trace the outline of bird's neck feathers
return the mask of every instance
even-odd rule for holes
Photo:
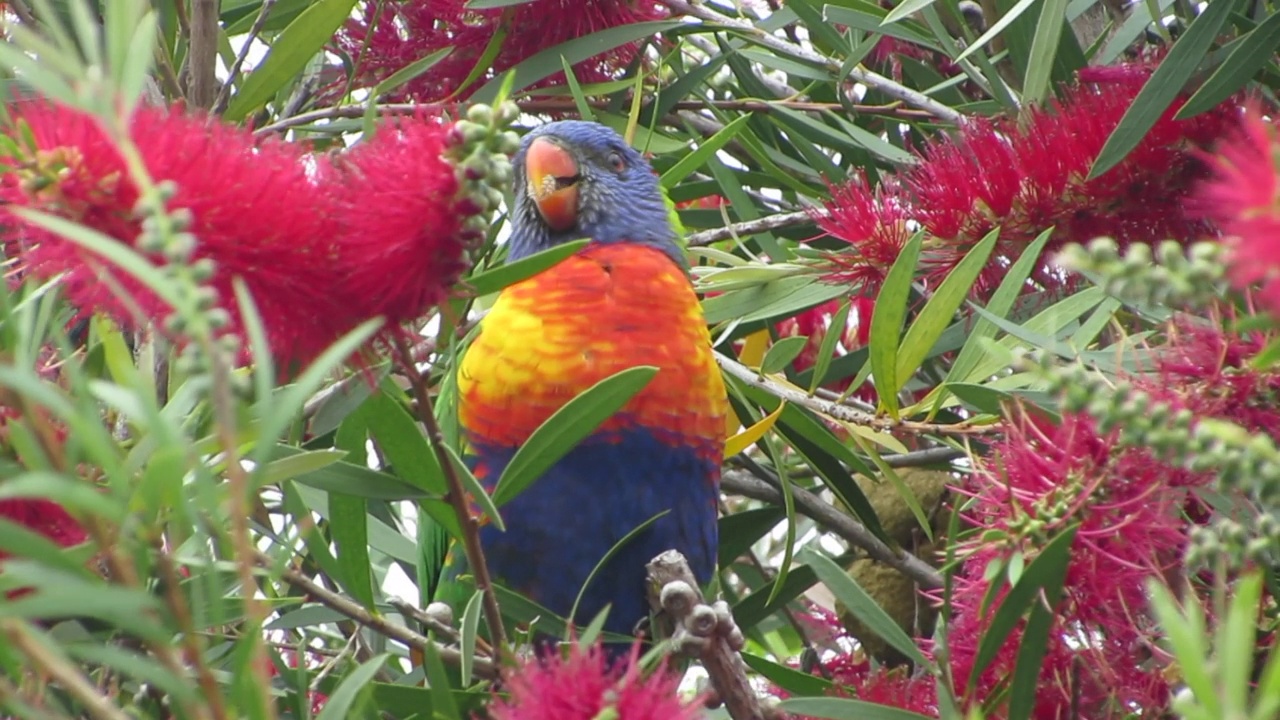
[[[653,247],[662,251],[681,267],[688,267],[660,196],[657,203],[632,198],[608,208],[609,216],[588,207],[584,208],[577,224],[565,231],[554,231],[543,222],[533,202],[524,192],[517,195],[507,261],[512,262],[564,243],[586,238],[601,244],[626,243]]]

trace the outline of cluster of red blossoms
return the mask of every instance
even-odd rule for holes
[[[1207,515],[1193,491],[1213,478],[1160,461],[1149,450],[1121,445],[1118,431],[1101,432],[1095,419],[1083,414],[1066,414],[1057,424],[1027,412],[1017,415],[1010,431],[956,491],[970,498],[965,517],[977,532],[962,548],[964,560],[956,575],[947,638],[949,666],[960,692],[966,688],[995,609],[1008,593],[1005,572],[990,573],[991,568],[1006,568],[1017,553],[1029,564],[1065,528],[1078,524],[1039,675],[1033,719],[1054,720],[1065,717],[1120,718],[1167,708],[1171,695],[1170,659],[1160,647],[1160,633],[1149,613],[1145,582],[1178,575],[1189,531]],[[1256,370],[1249,362],[1265,345],[1264,337],[1223,331],[1230,319],[1183,319],[1171,326],[1150,374],[1130,379],[1136,387],[1175,410],[1186,408],[1196,418],[1225,418],[1256,434],[1280,431],[1280,410],[1272,400],[1280,390],[1280,373]],[[831,659],[823,665],[848,695],[933,715],[921,707],[934,691],[931,678],[903,678],[849,656]],[[1007,691],[1025,628],[1019,625],[1002,645],[961,704],[976,706]],[[1000,708],[990,708],[987,717],[1000,718]]]
[[[660,668],[645,677],[638,664],[639,644],[633,647],[629,661],[612,667],[599,645],[584,649],[574,642],[564,657],[557,654],[531,659],[505,676],[506,699],[498,698],[487,707],[487,716],[495,720],[594,720],[611,716],[625,720],[697,720],[702,714],[696,701],[682,702],[678,692],[680,676]]]
[[[1260,282],[1259,300],[1273,313],[1280,313],[1280,127],[1275,119],[1265,120],[1257,109],[1251,109],[1236,136],[1218,148],[1214,164],[1215,178],[1205,187],[1204,208],[1219,224],[1231,249],[1230,262],[1231,280],[1241,289]]]
[[[537,0],[489,10],[470,9],[466,0],[364,0],[361,11],[334,36],[336,48],[353,59],[356,86],[371,87],[409,65],[440,50],[452,48],[452,52],[423,73],[390,93],[395,101],[433,102],[448,99],[462,101],[486,79],[498,75],[541,51],[604,29],[663,18],[667,12],[660,3],[644,0]],[[619,71],[637,58],[638,46],[631,42],[579,63],[574,69],[580,82],[591,83],[614,79]],[[501,43],[495,56],[487,59],[484,54],[496,37]],[[478,81],[462,85],[474,72]]]
[[[293,145],[278,141],[256,142],[249,132],[174,109],[142,107],[130,119],[129,131],[152,180],[172,182],[176,190],[167,207],[189,215],[188,231],[198,238],[194,258],[213,260],[215,271],[209,283],[232,316],[231,333],[242,329],[231,282],[239,276],[251,292],[266,328],[272,352],[282,365],[306,363],[359,322],[382,315],[394,324],[418,317],[443,298],[466,267],[465,250],[470,239],[462,226],[473,208],[461,197],[454,169],[444,157],[451,125],[433,118],[384,124],[374,138],[331,158],[308,156]],[[9,109],[16,123],[8,132],[15,142],[0,157],[1,246],[19,274],[43,279],[61,275],[69,301],[85,315],[101,311],[129,329],[167,316],[169,307],[137,281],[65,239],[9,212],[14,208],[28,208],[69,218],[137,249],[141,226],[135,207],[140,196],[118,147],[95,118],[80,111],[33,100]]]
[[[873,293],[911,235],[922,227],[931,235],[920,260],[928,280],[939,281],[992,229],[1000,227],[1000,243],[976,287],[979,294],[996,286],[1009,264],[1042,230],[1057,228],[1045,252],[1052,252],[1067,242],[1086,242],[1098,236],[1111,236],[1123,245],[1172,239],[1188,242],[1208,236],[1212,229],[1187,202],[1188,194],[1208,172],[1198,153],[1238,124],[1240,113],[1234,100],[1185,121],[1174,119],[1184,100],[1174,101],[1140,143],[1119,165],[1095,179],[1087,179],[1094,160],[1151,73],[1150,64],[1082,69],[1079,84],[1045,107],[1031,110],[1023,119],[968,119],[954,136],[933,142],[920,153],[920,163],[870,189],[865,175],[835,188],[818,223],[825,232],[850,244],[849,250],[831,254],[832,279],[860,285],[864,293]],[[1034,279],[1048,288],[1060,285],[1063,278],[1043,264]]]

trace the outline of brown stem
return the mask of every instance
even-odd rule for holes
[[[791,492],[797,512],[806,515],[853,545],[862,549],[872,558],[898,570],[924,589],[942,588],[943,578],[938,571],[904,549],[894,549],[885,544],[863,525],[813,493],[798,487],[792,487]],[[784,503],[784,496],[780,489],[767,482],[742,471],[729,470],[722,476],[721,487],[725,492],[773,503]]]
[[[749,385],[766,391],[778,398],[809,409],[838,421],[885,430],[898,430],[918,434],[961,435],[982,435],[1003,432],[1004,428],[1000,423],[981,425],[971,424],[966,421],[952,424],[920,422],[884,417],[853,408],[841,403],[811,396],[804,390],[773,380],[722,354],[716,352],[716,360],[724,371]]]
[[[212,106],[212,111],[215,115],[220,114],[225,110],[229,102],[232,88],[250,51],[252,44],[261,32],[269,16],[270,12],[278,0],[263,0],[259,13],[232,65],[229,69],[227,78],[223,83]]]
[[[846,108],[839,103],[831,103],[791,100],[730,99],[726,100],[682,100],[675,103],[672,109],[687,111],[711,108],[731,111],[754,112],[769,112],[778,108],[807,112],[831,111],[844,113]],[[255,135],[265,135],[321,120],[360,118],[366,114],[366,105],[353,105],[324,108],[288,117],[255,130]],[[528,113],[550,113],[575,112],[577,107],[572,98],[516,99],[521,110]],[[435,102],[431,103],[383,103],[375,106],[378,112],[384,114],[412,114],[422,109],[452,109],[459,105],[455,102]],[[886,106],[876,105],[852,105],[857,112],[917,120],[932,117],[926,113],[904,109],[895,104]],[[605,99],[587,99],[587,105],[596,108],[607,108],[613,101]]]
[[[421,374],[417,370],[410,347],[402,336],[396,334],[394,342],[400,363],[410,383],[417,404],[418,414],[444,475],[448,489],[448,499],[460,524],[464,549],[468,564],[473,573],[477,589],[482,593],[484,610],[495,653],[500,658],[507,649],[504,627],[497,598],[487,566],[479,536],[479,527],[469,508],[466,492],[445,448],[445,442],[434,413],[428,388]]]
[[[206,356],[209,360],[212,383],[211,401],[220,445],[224,458],[230,496],[230,532],[232,545],[236,554],[242,561],[236,563],[244,606],[244,621],[253,636],[250,661],[251,672],[257,674],[263,713],[269,720],[276,718],[275,704],[270,699],[269,659],[266,654],[261,631],[266,613],[257,596],[257,585],[251,565],[242,559],[252,557],[256,549],[251,532],[250,523],[254,508],[249,498],[254,489],[249,474],[241,462],[238,451],[239,443],[236,430],[236,413],[233,405],[234,395],[226,354],[213,338],[206,337],[203,344]]]
[[[191,0],[191,10],[189,44],[187,67],[189,78],[187,100],[192,106],[203,109],[212,108],[219,87],[216,76],[217,46],[219,27],[220,0]]]
[[[52,651],[23,622],[16,620],[0,621],[0,628],[14,648],[18,649],[33,666],[50,677],[81,704],[88,715],[97,720],[129,720],[129,716],[120,709],[97,689],[90,680],[65,658]]]
[[[719,228],[711,229],[690,234],[687,239],[687,244],[692,247],[703,246],[729,238],[752,235],[776,229],[813,223],[815,218],[826,214],[824,210],[816,210],[810,211],[801,211],[769,215],[758,219],[736,223]]]
[[[187,666],[194,668],[207,708],[216,720],[224,720],[228,717],[223,697],[217,681],[204,659],[204,650],[201,646],[200,637],[195,628],[187,601],[180,587],[181,580],[171,556],[161,548],[156,555],[164,590],[165,601],[182,635],[182,649]],[[196,716],[206,716],[202,711]]]
[[[355,601],[325,588],[291,567],[278,568],[276,562],[264,553],[255,549],[253,557],[258,565],[271,572],[280,572],[281,577],[286,583],[305,594],[308,598],[342,614],[363,626],[388,638],[399,641],[412,649],[423,651],[433,646],[443,661],[456,665],[461,662],[461,654],[457,649],[433,643],[430,639],[402,625],[392,623],[384,616],[371,613]],[[476,657],[473,664],[476,675],[490,680],[498,677],[497,667],[489,659]]]

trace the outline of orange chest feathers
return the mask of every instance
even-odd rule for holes
[[[728,408],[724,387],[698,300],[684,272],[661,251],[640,245],[593,245],[538,275],[504,290],[485,319],[459,370],[460,420],[471,442],[517,447],[546,419],[576,395],[617,372],[640,365],[656,366],[659,373],[600,429],[600,433],[640,424],[657,432],[673,444],[693,444],[710,452],[722,452]]]

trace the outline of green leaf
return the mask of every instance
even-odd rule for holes
[[[331,492],[329,496],[330,530],[336,549],[336,556],[347,591],[368,609],[372,609],[376,600],[373,587],[371,566],[368,549],[368,506],[364,498],[341,492]],[[345,423],[339,428],[336,443],[338,447],[350,447],[363,444],[366,436],[366,427],[355,418],[352,422]],[[347,451],[317,451],[345,455]],[[285,460],[308,456],[312,453],[305,453]]]
[[[886,276],[876,300],[868,338],[869,358],[873,380],[881,403],[895,418],[898,410],[897,391],[906,381],[899,382],[897,374],[899,339],[906,314],[913,278],[923,239],[923,233],[917,233],[904,247]]]
[[[779,372],[796,358],[808,343],[809,338],[794,336],[781,339],[774,343],[762,360],[760,368],[760,374],[769,374]]]
[[[1055,575],[1044,587],[1041,601],[1034,603],[1020,639],[1010,691],[1008,716],[1009,720],[1027,720],[1033,712],[1039,689],[1038,679],[1042,668],[1042,663],[1053,629],[1055,615],[1048,608],[1055,607],[1061,597],[1065,576],[1065,572]]]
[[[889,386],[893,394],[899,392],[916,372],[945,329],[952,324],[956,312],[972,289],[974,281],[986,266],[987,261],[997,241],[1000,228],[996,228],[968,252],[937,288],[906,332],[897,350],[897,359],[895,372],[896,384]]]
[[[819,579],[848,610],[871,630],[918,666],[926,666],[928,662],[913,639],[905,632],[847,572],[828,557],[811,548],[806,548],[797,555],[797,559],[811,567]]]
[[[745,664],[776,685],[795,695],[823,695],[833,688],[832,682],[819,676],[788,667],[745,651],[741,656]]]
[[[846,299],[840,305],[838,309],[832,316],[818,351],[818,355],[812,371],[812,378],[808,395],[813,396],[824,380],[831,363],[836,353],[836,345],[843,339],[847,326],[849,314],[853,305]]]
[[[561,57],[562,65],[567,84],[580,117],[583,121],[595,121],[595,115],[586,98],[571,65],[565,58]]]
[[[470,684],[472,680],[479,624],[483,605],[483,593],[477,590],[472,596],[465,607],[460,626],[460,675],[464,684]]]
[[[493,492],[493,501],[499,508],[533,482],[622,407],[656,375],[658,368],[651,366],[637,366],[619,372],[600,381],[568,402],[540,425],[515,454],[504,470]]]
[[[1026,76],[1023,85],[1021,100],[1025,105],[1040,105],[1047,96],[1055,58],[1061,40],[1068,0],[1045,0],[1042,4],[1032,43]]]
[[[1238,0],[1214,0],[1191,24],[1184,34],[1175,44],[1144,85],[1101,150],[1090,171],[1088,179],[1096,178],[1117,165],[1135,148],[1185,86],[1205,56],[1236,4]]]
[[[344,678],[337,688],[329,697],[320,713],[316,716],[316,720],[343,720],[357,715],[352,710],[360,694],[368,692],[368,688],[390,655],[381,654],[363,663]]]
[[[347,455],[347,451],[327,449],[300,452],[275,459],[266,465],[258,479],[260,485],[273,485],[321,470],[340,461]]]
[[[1150,603],[1176,659],[1182,681],[1211,717],[1225,717],[1219,699],[1218,689],[1209,671],[1208,641],[1203,610],[1194,594],[1187,601],[1187,610],[1181,609],[1170,591],[1164,584],[1153,578],[1148,583]]]
[[[352,13],[357,0],[318,0],[288,25],[274,41],[270,50],[253,72],[248,74],[224,114],[224,119],[233,122],[241,120],[264,104],[304,69],[309,61],[319,52]]]
[[[664,188],[670,188],[674,187],[705,163],[708,159],[722,148],[739,133],[751,118],[751,115],[741,115],[716,132],[713,136],[701,142],[696,150],[684,156],[661,176],[661,183]]]
[[[822,698],[809,697],[783,700],[778,707],[785,712],[801,716],[838,720],[848,720],[854,718],[858,720],[928,720],[928,717],[911,711],[869,702],[851,699],[826,697]]]
[[[1078,526],[1073,525],[1049,541],[1026,569],[1019,580],[1009,591],[996,611],[987,630],[982,636],[967,685],[970,690],[974,688],[982,672],[987,668],[1027,610],[1040,600],[1041,591],[1062,583],[1070,557],[1070,552]]]
[[[912,15],[932,5],[937,0],[904,0],[899,4],[890,10],[884,19],[881,25],[889,25],[910,17]]]
[[[1036,0],[1017,0],[1019,1],[986,31],[955,58],[955,62],[959,63],[965,59],[999,35],[1012,23],[1027,10],[1036,4]]]
[[[576,253],[590,243],[590,239],[582,239],[562,244],[527,257],[489,269],[471,276],[464,281],[473,297],[481,297],[501,290],[509,286],[534,276]]]
[[[576,64],[623,45],[650,37],[684,25],[680,20],[659,21],[634,23],[606,29],[576,38],[537,53],[514,66],[511,71],[514,76],[513,91],[519,91],[561,70],[563,60]],[[490,81],[483,86],[469,99],[473,102],[489,103],[496,97],[504,79],[500,77]]]
[[[1185,119],[1214,108],[1248,83],[1255,74],[1268,63],[1275,61],[1277,49],[1280,45],[1280,12],[1274,12],[1240,39],[1237,45],[1217,69],[1192,96],[1177,113],[1176,119]]]

